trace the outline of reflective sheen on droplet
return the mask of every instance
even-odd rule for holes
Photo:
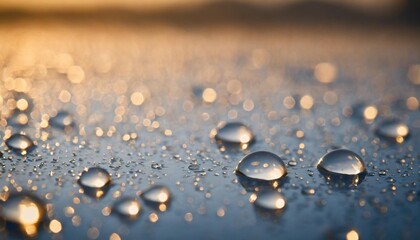
[[[265,151],[258,151],[247,155],[240,161],[236,169],[237,172],[251,179],[268,181],[277,180],[281,178],[287,174],[287,170],[285,165],[283,161],[280,157],[273,153]]]
[[[80,175],[79,183],[82,187],[95,188],[102,188],[111,183],[111,177],[109,173],[104,169],[97,167],[93,167],[88,169],[88,171],[83,172],[81,176]]]
[[[337,149],[339,150],[334,150],[328,153],[321,157],[317,165],[318,169],[322,172],[331,174],[348,175],[357,175],[365,172],[366,170],[364,162],[362,158],[358,155],[352,151],[345,149]]]
[[[383,121],[376,127],[375,132],[379,137],[401,143],[407,138],[409,134],[409,130],[408,126],[404,123],[397,119],[389,119]]]
[[[22,150],[20,151],[28,150],[34,146],[33,142],[28,136],[20,134],[13,134],[11,137],[6,140],[6,144],[10,149],[17,150]]]
[[[123,217],[125,217],[133,219],[137,217],[140,214],[141,210],[141,206],[140,202],[136,199],[128,198],[124,198],[119,200],[113,205],[112,212],[113,212]]]
[[[14,224],[18,226],[24,234],[31,237],[37,235],[38,230],[38,226],[44,218],[46,211],[45,206],[41,199],[36,196],[29,193],[21,192],[19,193],[11,194],[5,202],[0,205],[0,216],[8,223]]]
[[[144,191],[141,195],[142,198],[146,201],[148,201],[154,203],[165,203],[169,201],[171,197],[171,194],[168,188],[164,186],[160,185],[155,185]]]
[[[274,190],[270,191],[265,191],[258,193],[257,192],[257,197],[254,203],[257,207],[268,210],[283,210],[286,205],[286,201],[284,197],[278,192]]]
[[[342,188],[346,188],[358,185],[361,181],[362,182],[367,173],[365,165],[363,160],[360,156],[353,152],[349,150],[345,149],[339,149],[329,152],[322,157],[321,157],[317,165],[317,167],[321,174],[323,174],[327,181],[335,187]]]
[[[74,124],[74,122],[73,115],[66,111],[61,111],[57,113],[57,115],[51,118],[50,117],[49,123],[51,126],[60,129],[64,129],[71,128]]]
[[[233,122],[231,123],[227,123],[222,127],[218,129],[215,138],[218,143],[225,145],[237,145],[241,147],[242,149],[246,149],[249,145],[254,140],[254,136],[251,130],[245,125],[241,123],[237,122]]]

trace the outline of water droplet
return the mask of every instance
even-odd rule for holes
[[[93,167],[86,170],[88,171],[83,172],[81,176],[80,175],[79,183],[82,187],[93,188],[102,188],[111,183],[111,177],[109,173],[104,169],[97,167]]]
[[[0,210],[0,216],[8,223],[14,224],[18,226],[22,231],[26,235],[31,236],[35,236],[38,230],[38,226],[43,219],[45,215],[46,211],[44,206],[43,201],[36,196],[29,193],[22,192],[20,193],[11,194],[7,200],[1,205]]]
[[[376,126],[375,132],[378,136],[388,140],[391,140],[396,142],[401,143],[407,138],[409,134],[409,130],[408,126],[404,123],[397,119],[390,119],[382,121],[377,127]]]
[[[136,199],[130,198],[124,198],[119,200],[113,205],[112,212],[113,212],[123,217],[125,217],[133,219],[137,217],[140,214],[141,210],[141,206],[140,202]]]
[[[51,118],[50,117],[49,123],[51,126],[60,129],[66,129],[71,128],[74,124],[74,122],[73,115],[66,111],[61,111],[57,113],[57,115]]]
[[[345,180],[343,181],[351,180],[352,184],[358,184],[362,179],[366,172],[365,164],[362,158],[358,155],[352,151],[345,149],[337,149],[339,150],[334,150],[322,156],[318,163],[317,167],[320,172],[326,176],[328,180],[339,180],[338,178],[342,178],[340,180]],[[349,177],[352,179],[345,179]]]
[[[10,138],[6,140],[6,144],[10,149],[15,150],[26,151],[30,149],[34,146],[33,142],[28,136],[20,134],[13,134]]]
[[[254,203],[257,207],[268,210],[283,210],[286,205],[286,201],[284,197],[278,192],[274,190],[270,190],[272,191],[264,191],[257,194],[257,197]]]
[[[200,165],[196,164],[190,164],[188,167],[189,170],[196,171],[200,170]]]
[[[162,169],[162,165],[158,163],[152,163],[151,166],[151,168],[156,169],[162,170],[160,169]]]
[[[280,157],[273,153],[265,151],[258,151],[247,155],[240,161],[236,169],[236,171],[251,179],[269,181],[278,180],[287,174],[287,170],[285,165],[283,161]]]
[[[164,186],[160,185],[155,185],[144,191],[141,195],[142,198],[146,201],[153,203],[165,203],[169,201],[171,197],[171,194],[168,188]]]
[[[317,191],[313,188],[309,187],[305,187],[302,189],[302,193],[305,195],[314,195],[316,192]]]
[[[242,149],[246,149],[249,145],[249,144],[253,142],[254,138],[254,136],[251,130],[245,125],[241,123],[237,122],[232,122],[230,123],[226,123],[225,125],[218,129],[216,135],[215,133],[215,138],[218,143],[227,146],[231,146],[233,147],[238,146]]]

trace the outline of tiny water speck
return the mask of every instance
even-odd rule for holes
[[[287,170],[285,165],[283,161],[280,157],[273,153],[265,151],[258,151],[249,154],[242,159],[239,163],[236,169],[237,172],[251,179],[268,181],[277,180],[281,178],[287,174]]]

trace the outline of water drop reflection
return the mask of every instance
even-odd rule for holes
[[[1,204],[0,211],[0,216],[6,221],[8,225],[8,229],[19,229],[21,233],[27,236],[32,237],[36,236],[38,232],[38,226],[43,220],[45,216],[46,211],[45,206],[42,200],[36,196],[30,193],[24,192],[17,193],[11,194],[5,202]]]

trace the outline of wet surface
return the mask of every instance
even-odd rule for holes
[[[418,33],[402,29],[383,29],[375,31],[344,29],[295,28],[251,29],[196,29],[156,26],[143,27],[67,24],[17,22],[0,28],[1,104],[1,147],[0,197],[3,208],[16,192],[27,191],[41,199],[46,204],[46,217],[36,230],[39,239],[148,239],[194,237],[201,236],[205,239],[235,238],[260,239],[283,237],[289,239],[359,238],[364,239],[415,239],[419,234],[419,164],[420,116],[419,112],[420,52]],[[362,181],[342,187],[329,180],[316,168],[320,158],[329,151],[341,148],[351,149],[363,159],[367,173]],[[235,172],[238,163],[245,155],[258,151],[269,151],[279,156],[286,163],[287,175],[282,181],[268,184],[243,180]],[[240,122],[250,128],[255,141],[245,148],[233,150],[222,146],[214,139],[214,130],[223,122]],[[81,186],[83,172],[92,167],[104,168],[111,176],[112,182],[104,189],[92,193]],[[384,133],[400,140],[389,141],[376,133],[379,122],[396,117],[409,128],[409,137],[400,139],[401,131],[388,130]],[[33,140],[35,147],[24,155],[8,148],[6,140],[16,133],[23,133]],[[170,202],[151,204],[144,200],[145,191],[156,184],[169,188]],[[17,239],[23,234],[19,228],[11,228],[1,219],[0,224],[0,238]],[[12,118],[16,113],[25,114],[26,118]],[[137,215],[128,220],[120,215]]]

